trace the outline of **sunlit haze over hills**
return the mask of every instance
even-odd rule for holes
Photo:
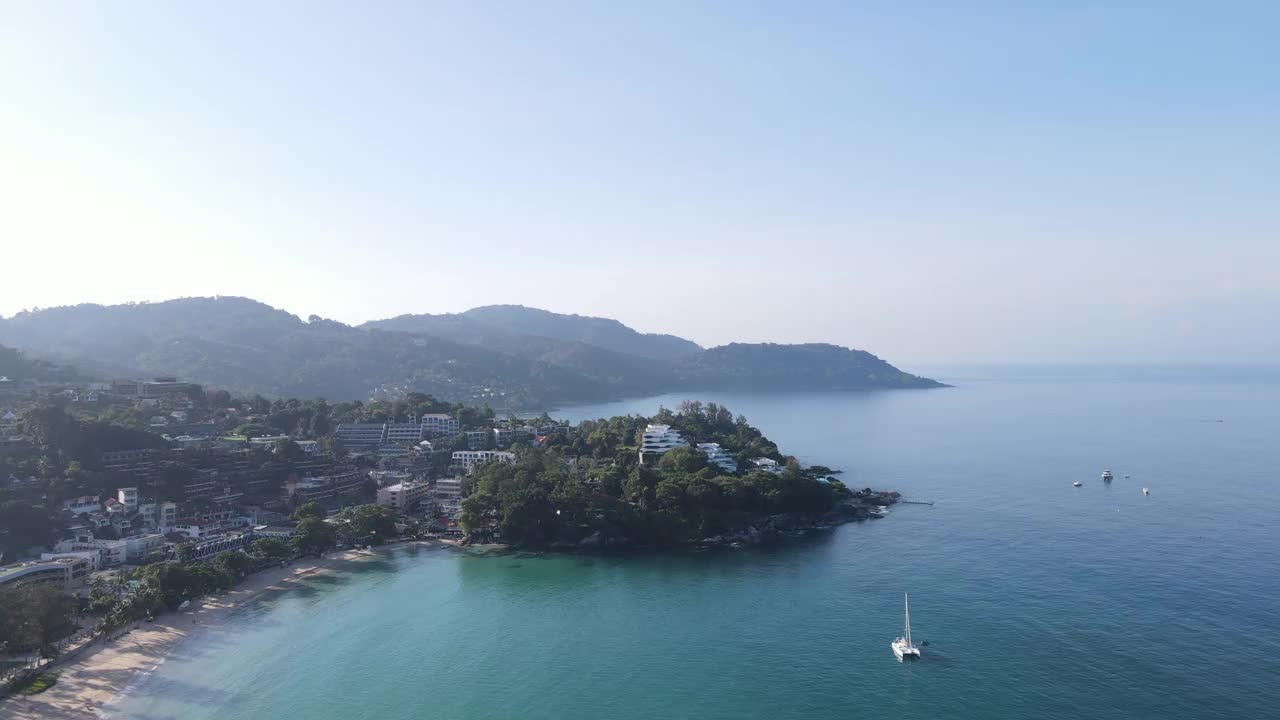
[[[900,364],[954,362],[1268,362],[1280,360],[1280,202],[1280,93],[1275,4],[1112,3],[1014,9],[983,3],[806,3],[487,4],[381,3],[367,7],[306,3],[50,3],[10,4],[0,25],[0,234],[3,250],[0,316],[38,307],[221,295],[248,296],[304,317],[314,314],[352,324],[409,313],[443,313],[503,302],[617,319],[643,332],[673,333],[709,347],[731,341],[828,342],[866,349]]]

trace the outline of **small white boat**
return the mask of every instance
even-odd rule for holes
[[[1151,493],[1150,492],[1149,488],[1144,487],[1142,490],[1144,495],[1148,495]]]
[[[901,660],[908,658],[921,658],[921,653],[918,646],[912,642],[909,618],[909,611],[908,596],[904,592],[904,615],[905,619],[904,636],[896,639],[891,643],[891,648],[898,659]]]
[[[1112,481],[1113,477],[1112,472],[1108,469],[1104,469],[1101,476],[1104,482],[1108,482]]]
[[[1080,487],[1082,486],[1082,482],[1078,481],[1075,481],[1071,484],[1075,487]]]

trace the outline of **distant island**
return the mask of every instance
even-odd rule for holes
[[[239,393],[258,393],[271,397],[324,397],[335,400],[400,397],[412,391],[450,400],[488,404],[506,409],[528,409],[688,390],[857,390],[942,387],[938,382],[906,373],[868,352],[824,344],[783,345],[738,343],[707,349],[674,335],[642,334],[615,320],[560,314],[519,306],[490,306],[450,315],[408,315],[352,326],[315,316],[306,320],[245,297],[215,297],[108,306],[89,304],[27,311],[0,321],[0,344],[45,361],[42,372],[51,372],[55,363],[71,365],[87,375],[108,378],[166,375]]]

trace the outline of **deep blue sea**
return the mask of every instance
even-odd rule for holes
[[[398,548],[360,568],[251,605],[130,688],[112,717],[205,719],[632,718],[1071,718],[1280,718],[1280,375],[1247,371],[1055,368],[942,371],[952,389],[861,393],[685,394],[560,410],[570,420],[675,406],[684,398],[724,403],[803,460],[844,469],[848,485],[895,489],[933,506],[898,505],[887,519],[848,525],[781,548],[625,558],[546,556],[477,557],[449,550]],[[902,592],[911,592],[913,635],[927,644],[921,662],[901,664],[888,647],[902,626]],[[1099,480],[1104,467],[1116,474],[1110,486]]]

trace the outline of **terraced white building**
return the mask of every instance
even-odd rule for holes
[[[709,463],[717,466],[722,470],[728,473],[736,473],[738,468],[737,463],[723,449],[718,443],[699,443],[696,448],[705,454]]]
[[[655,424],[649,424],[642,435],[639,456],[640,464],[648,464],[656,462],[660,457],[676,447],[687,447],[688,443],[679,432],[667,425]]]

